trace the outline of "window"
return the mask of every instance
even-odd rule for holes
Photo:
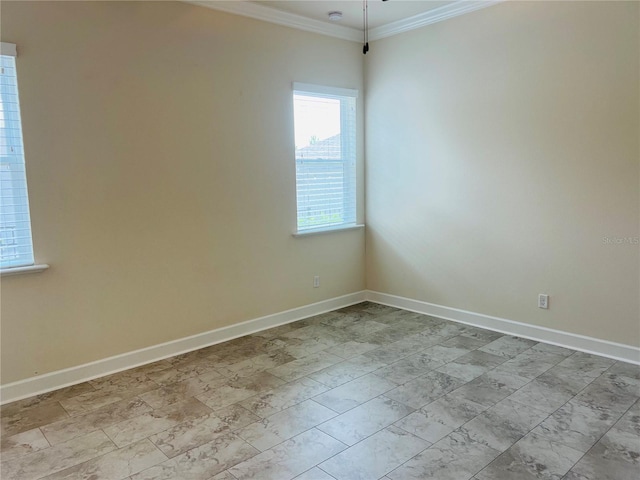
[[[334,229],[356,225],[356,90],[333,88],[295,83],[293,95],[294,107],[297,219],[297,232],[301,233]]]
[[[25,169],[25,160],[23,146],[19,102],[15,59],[16,53],[15,45],[2,42],[0,52],[0,270],[34,265],[34,259]]]

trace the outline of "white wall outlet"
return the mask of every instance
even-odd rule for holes
[[[317,275],[313,277],[313,287],[316,288],[320,287],[320,276],[317,276]]]
[[[548,309],[549,307],[549,296],[546,294],[539,294],[538,299],[538,307],[544,309]]]

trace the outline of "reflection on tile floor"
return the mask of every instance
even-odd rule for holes
[[[373,480],[377,479],[498,480],[623,480],[640,478],[640,367],[376,304],[366,302],[57,391],[1,407],[1,453],[0,476],[3,480],[68,479],[157,480]]]

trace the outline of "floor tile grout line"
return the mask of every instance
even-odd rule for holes
[[[418,455],[429,449],[438,442],[433,442],[429,440],[427,440],[414,433],[410,432],[402,427],[399,426],[395,424],[396,422],[390,425],[392,425],[397,428],[409,434],[417,437],[426,442],[430,444],[429,447],[427,447],[418,454],[411,458],[413,458]],[[398,420],[398,422],[406,417],[406,416],[401,419]],[[441,437],[443,438],[447,437],[445,436],[446,437]],[[405,461],[403,464],[406,463]],[[439,441],[442,439],[438,440]],[[408,459],[407,462],[409,461]]]
[[[323,434],[327,435],[347,447],[341,451],[343,451],[351,447],[350,446],[326,432],[317,428],[319,425],[315,425],[304,430],[290,437],[285,439],[278,443],[264,450],[262,450],[252,444],[247,440],[246,440],[238,434],[237,435],[250,445],[252,446],[261,453],[263,453],[283,444],[292,439],[298,436],[308,432],[314,429],[316,429]]]
[[[314,467],[319,469],[328,475],[333,479],[337,480],[336,477],[335,477],[325,470],[320,467],[320,464],[319,464]],[[292,479],[295,480],[295,479],[296,478]],[[329,460],[328,458],[327,460]],[[322,461],[321,463],[323,463]]]
[[[581,389],[573,396],[559,407],[547,417],[548,419],[568,404],[578,396],[591,385],[607,371],[603,372],[603,373],[596,377]],[[587,451],[591,449],[606,433],[601,435],[598,439]],[[557,442],[567,447],[574,448],[561,442]],[[626,413],[633,405],[633,404],[624,412]],[[607,431],[613,428],[613,424]],[[623,416],[621,415],[616,422]],[[615,364],[615,362],[612,366],[608,368],[610,368]]]
[[[401,427],[397,427],[395,424],[396,422],[401,420],[412,414],[415,410],[410,407],[405,406],[407,405],[401,404],[406,407],[412,409],[413,411],[398,419],[397,421],[385,426],[361,439],[352,445],[344,444],[349,448],[354,446],[381,431],[391,426],[401,429]],[[351,409],[335,416],[326,421],[328,422],[361,406],[371,401],[384,396],[384,393],[378,396],[366,401]],[[317,429],[342,443],[344,443],[343,441],[338,439],[329,433],[323,430]],[[315,426],[314,428],[318,427],[322,424],[327,422],[321,422],[321,423]],[[417,437],[417,435],[407,432],[409,434]],[[402,429],[402,430],[407,431],[403,429]],[[400,403],[402,402],[397,402]]]
[[[397,470],[412,460],[420,455],[421,455],[427,450],[428,450],[436,444],[437,442],[432,443],[432,442],[427,441],[428,444],[429,442],[429,446],[425,448],[404,462],[394,468],[388,472],[386,472],[383,476],[387,476],[393,472]],[[401,429],[403,428],[397,427],[404,431],[407,431],[403,429]]]
[[[589,383],[588,383],[566,402],[552,413],[547,414],[547,416],[535,425],[526,433],[520,438],[524,438],[524,436],[528,435],[531,431],[539,426],[543,422],[547,419],[551,417],[554,413],[580,394],[587,388],[604,375],[618,363],[614,362],[604,371],[594,378],[590,379]],[[319,383],[328,388],[327,392],[334,389],[334,388],[338,388],[346,383],[348,383],[362,377],[370,374],[374,374],[379,370],[403,361],[406,358],[419,353],[431,347],[426,347],[426,348],[417,352],[413,352],[408,355],[403,356],[397,359],[393,362],[370,372],[357,376],[335,387],[330,387],[332,386],[319,382]],[[345,414],[364,404],[377,398],[385,396],[388,391],[393,390],[413,380],[413,379],[408,380],[403,383],[399,384],[387,391],[378,395],[377,396],[359,403],[353,407],[343,412],[338,412],[330,408],[331,409],[336,415],[331,418],[335,418],[340,415]],[[394,424],[411,414],[408,414],[403,417],[394,421],[390,424],[380,429],[375,432],[369,434],[365,437],[359,440],[353,445],[347,445],[345,449],[348,449],[359,444],[361,442],[369,438],[382,430],[391,426],[406,431],[400,427],[398,427]],[[499,364],[494,367],[489,369],[481,374],[480,376],[484,375],[489,372],[495,370],[501,366],[505,363],[532,349],[540,343],[536,343],[524,351],[518,353],[517,355],[509,356],[500,364]],[[548,371],[564,361],[564,359],[560,359],[560,360],[546,369],[545,371],[538,374],[531,379],[527,378],[528,382],[520,386],[516,391],[524,387],[529,384],[535,380],[540,376],[548,372]],[[625,411],[618,415],[616,421],[597,439],[596,443],[605,435],[614,428],[617,423],[633,406],[633,404],[625,410]],[[393,344],[413,335],[416,335],[413,333],[407,333],[396,340],[390,341],[386,343],[380,344],[376,349],[380,349]],[[292,380],[288,382],[284,379],[280,379],[284,382],[283,386],[294,382],[303,379],[307,379],[312,380],[318,382],[317,380],[311,378],[310,376],[317,372],[313,372],[306,375],[304,375],[296,379]],[[459,356],[462,356],[474,351],[479,350],[482,346],[487,345],[505,336],[503,335],[497,339],[493,340],[490,342],[486,342],[484,345],[473,348],[467,347],[461,347],[468,351]],[[442,339],[439,343],[434,345],[440,345],[448,347],[447,345],[441,345],[451,339],[456,337],[463,336],[463,333],[459,333],[453,336]],[[38,429],[44,437],[46,441],[49,446],[47,448],[51,447],[51,443],[48,438],[44,434],[42,428],[49,424],[44,424],[46,425],[41,425],[37,427]],[[433,399],[428,403],[420,407],[423,408],[428,405],[439,400],[441,398],[451,393],[455,392],[455,390],[444,394],[437,398]],[[319,404],[313,397],[309,397],[309,398],[295,402],[295,403],[286,408],[290,408],[303,402],[309,400]],[[266,351],[252,350],[253,356],[247,358],[254,358],[260,355],[266,354]],[[324,368],[330,368],[333,366],[348,362],[350,359],[345,359],[338,355],[335,356],[342,359],[340,361],[330,366]],[[461,380],[465,380],[463,384],[458,387],[458,389],[468,384],[474,380],[479,377],[473,377],[475,378],[468,381],[464,379],[458,379]],[[67,410],[60,404],[63,410],[67,414],[67,418],[75,418],[78,416],[71,416]],[[437,369],[431,369],[424,372],[416,378],[426,375],[431,372]],[[459,357],[447,361],[442,365],[446,365],[456,361]],[[287,409],[281,409],[272,413],[269,417],[264,418],[268,418]],[[321,431],[318,427],[322,422],[321,423],[309,428],[305,432],[312,429],[316,428]],[[158,385],[158,388],[162,388],[179,382],[175,382],[167,385]],[[326,351],[333,347],[326,347],[321,351],[317,353],[323,352],[330,353]],[[589,449],[574,465],[578,463],[588,453]],[[333,438],[337,441],[343,444],[343,442],[337,439],[331,435],[323,432]],[[87,412],[89,414],[98,410],[102,407],[99,407],[98,409],[94,409]],[[433,445],[430,441],[430,446],[415,455],[418,455]],[[506,451],[514,445],[518,440],[512,444],[509,448],[500,453],[500,455]],[[569,355],[564,358],[569,358],[577,352],[573,351],[570,356]],[[338,346],[345,343],[348,341],[343,341],[337,344]],[[279,445],[282,443],[287,441],[289,439],[285,439],[280,443],[275,445]],[[500,402],[495,402],[492,406],[487,408],[491,408]],[[95,392],[97,390],[94,385],[91,385]],[[243,439],[244,443],[251,445],[250,443]],[[224,376],[220,371],[213,369],[216,371],[223,376]],[[237,402],[231,405],[239,405],[239,402]],[[467,424],[470,420],[463,424],[463,426]],[[125,448],[128,446],[124,445],[124,446],[120,448]],[[239,428],[233,431],[235,432],[242,427]],[[379,314],[375,317],[377,317],[383,314]],[[157,445],[154,444],[154,445],[157,450]],[[625,378],[624,374],[620,375]],[[326,408],[329,408],[324,405],[322,406]],[[424,329],[419,332],[424,332]],[[115,449],[118,449],[117,444]],[[241,361],[246,360],[246,357],[244,360],[238,360]],[[304,433],[304,432],[300,432],[298,434]],[[111,441],[113,440],[107,436]],[[366,319],[370,321],[370,318]],[[239,346],[238,349],[242,349]],[[73,396],[68,398],[74,398]],[[477,415],[473,418],[475,418],[479,415]],[[148,439],[150,437],[144,437]],[[472,336],[468,338],[473,338]],[[411,435],[414,435],[409,432]],[[312,326],[312,324],[308,326]],[[453,346],[453,344],[452,347],[457,348]],[[274,446],[270,448],[274,448]],[[319,370],[322,371],[323,369]]]
[[[49,446],[42,450],[44,450],[52,447],[53,445],[46,435],[42,428],[47,425],[45,425],[43,426],[37,427],[38,430],[43,437],[47,442]]]
[[[579,395],[593,383],[617,363],[616,361],[602,373],[597,377],[593,379],[586,385],[568,400],[563,404],[551,413],[542,421],[538,424],[535,428],[545,421],[545,420],[550,418],[557,412]],[[563,475],[563,477],[577,465],[600,440],[603,437],[607,434],[609,430],[614,427],[615,423],[611,427],[607,429],[607,431],[600,436],[583,454]],[[486,469],[492,462],[491,462],[479,471],[475,473],[472,477],[474,477]],[[572,449],[578,451],[574,448],[561,441],[555,442]],[[518,442],[514,442],[509,448],[500,453],[500,456],[506,452]],[[625,412],[625,413],[629,411],[629,409],[633,407],[633,403]],[[579,352],[575,351],[574,353],[566,358],[568,358]],[[518,441],[522,440],[526,435],[523,435]],[[526,434],[528,435],[534,429],[532,429]],[[618,421],[624,414],[622,416],[618,417]],[[558,362],[561,363],[563,362]]]
[[[636,400],[636,402],[632,403],[630,407],[626,409],[624,413],[618,417],[618,419],[601,435],[597,439],[584,453],[567,471],[564,475],[571,471],[582,459],[586,457],[591,450],[600,442],[603,437],[607,435],[611,429],[615,428],[615,426],[623,416],[627,414],[635,404],[640,400]],[[609,369],[613,367],[617,362],[612,364],[608,369],[581,390],[576,396],[578,395],[589,386],[596,380],[606,373]],[[565,446],[569,446],[563,443],[558,442]],[[570,402],[570,400],[563,405],[563,406]],[[572,399],[576,397],[574,396]]]
[[[339,414],[340,414],[340,412],[336,412]],[[374,372],[369,372],[372,373]],[[361,377],[356,377],[359,378]],[[287,382],[290,383],[292,382]],[[347,383],[349,382],[344,382]],[[160,388],[162,388],[161,386]],[[335,388],[337,388],[336,386]],[[327,385],[327,387],[328,387],[328,386]],[[330,388],[330,387],[329,386],[329,388]],[[97,409],[96,408],[96,410],[97,410]],[[89,413],[90,413],[90,412],[89,411]],[[343,413],[344,413],[344,412],[343,411]]]
[[[341,413],[337,412],[335,412],[339,414]],[[402,361],[400,360],[402,359],[398,360],[398,361]],[[277,413],[276,411],[274,414]],[[305,377],[300,377],[303,378]],[[345,413],[347,412],[342,412]],[[289,383],[291,383],[290,381]],[[160,388],[162,388],[161,386]],[[354,408],[356,408],[355,406]],[[394,361],[394,363],[395,363],[395,362]],[[371,371],[371,373],[372,373],[372,372]],[[359,378],[359,377],[358,376],[358,378]],[[347,383],[348,383],[348,382],[347,381]],[[336,386],[336,388],[337,388],[337,387]]]
[[[550,413],[547,417],[539,422],[526,433],[520,437],[517,441],[512,443],[508,448],[500,452],[495,458],[482,468],[470,476],[469,478],[473,478],[479,473],[491,464],[494,460],[507,451],[514,445],[523,438],[527,435],[535,428],[552,415]],[[489,407],[478,415],[475,416],[471,419],[466,422],[462,425],[455,429],[450,433],[447,436],[449,435],[473,420],[483,413],[492,408],[499,403],[510,397],[512,395],[509,395],[502,400],[496,403]],[[500,364],[487,371],[493,371],[505,363],[523,353],[532,349],[536,345],[541,342],[538,342],[522,352],[517,355],[513,357],[510,357],[506,360]],[[541,375],[545,373],[552,368],[557,365],[555,364],[534,378],[529,380],[528,382],[515,390],[517,391],[530,383]],[[447,395],[451,393],[455,392],[455,389],[447,394],[441,396],[427,404],[420,407],[417,411],[437,401]],[[414,458],[433,446],[444,438],[447,438],[445,436],[432,444],[421,452],[411,458]],[[475,379],[473,379],[457,388],[461,388],[465,386],[469,383]],[[409,462],[412,459],[409,459],[401,465],[396,468],[395,470],[399,468],[403,465]],[[453,363],[456,359],[451,361],[444,364]],[[484,373],[477,377],[477,378],[483,375],[488,372],[484,372]],[[405,431],[402,427],[397,427]],[[558,364],[564,361],[562,360]],[[392,472],[388,472],[387,475]]]
[[[109,440],[114,448],[106,452],[96,456],[82,462],[76,463],[55,472],[46,474],[38,477],[33,480],[39,480],[51,475],[55,474],[59,474],[64,471],[78,466],[101,457],[108,454],[119,450],[119,447],[101,430],[100,430]]]
[[[239,465],[254,458],[279,446],[281,446],[285,443],[298,436],[308,432],[316,428],[319,432],[330,437],[341,444],[345,446],[345,448],[316,464],[315,464],[303,472],[302,472],[291,479],[293,480],[307,471],[312,469],[315,467],[319,468],[319,464],[324,462],[350,448],[350,446],[341,441],[329,434],[321,430],[317,429],[317,425],[316,425],[299,433],[276,444],[265,450],[261,450],[237,434],[244,442],[256,449],[259,453],[250,458],[236,464]]]

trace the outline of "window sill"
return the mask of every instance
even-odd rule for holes
[[[0,276],[3,277],[8,276],[25,274],[34,273],[39,273],[49,268],[49,264],[39,264],[35,265],[8,268],[0,270]]]
[[[341,225],[333,227],[321,228],[315,229],[311,229],[293,233],[293,237],[303,237],[315,235],[324,234],[340,231],[352,230],[357,229],[362,229],[366,226],[363,224],[353,224],[351,225]]]

